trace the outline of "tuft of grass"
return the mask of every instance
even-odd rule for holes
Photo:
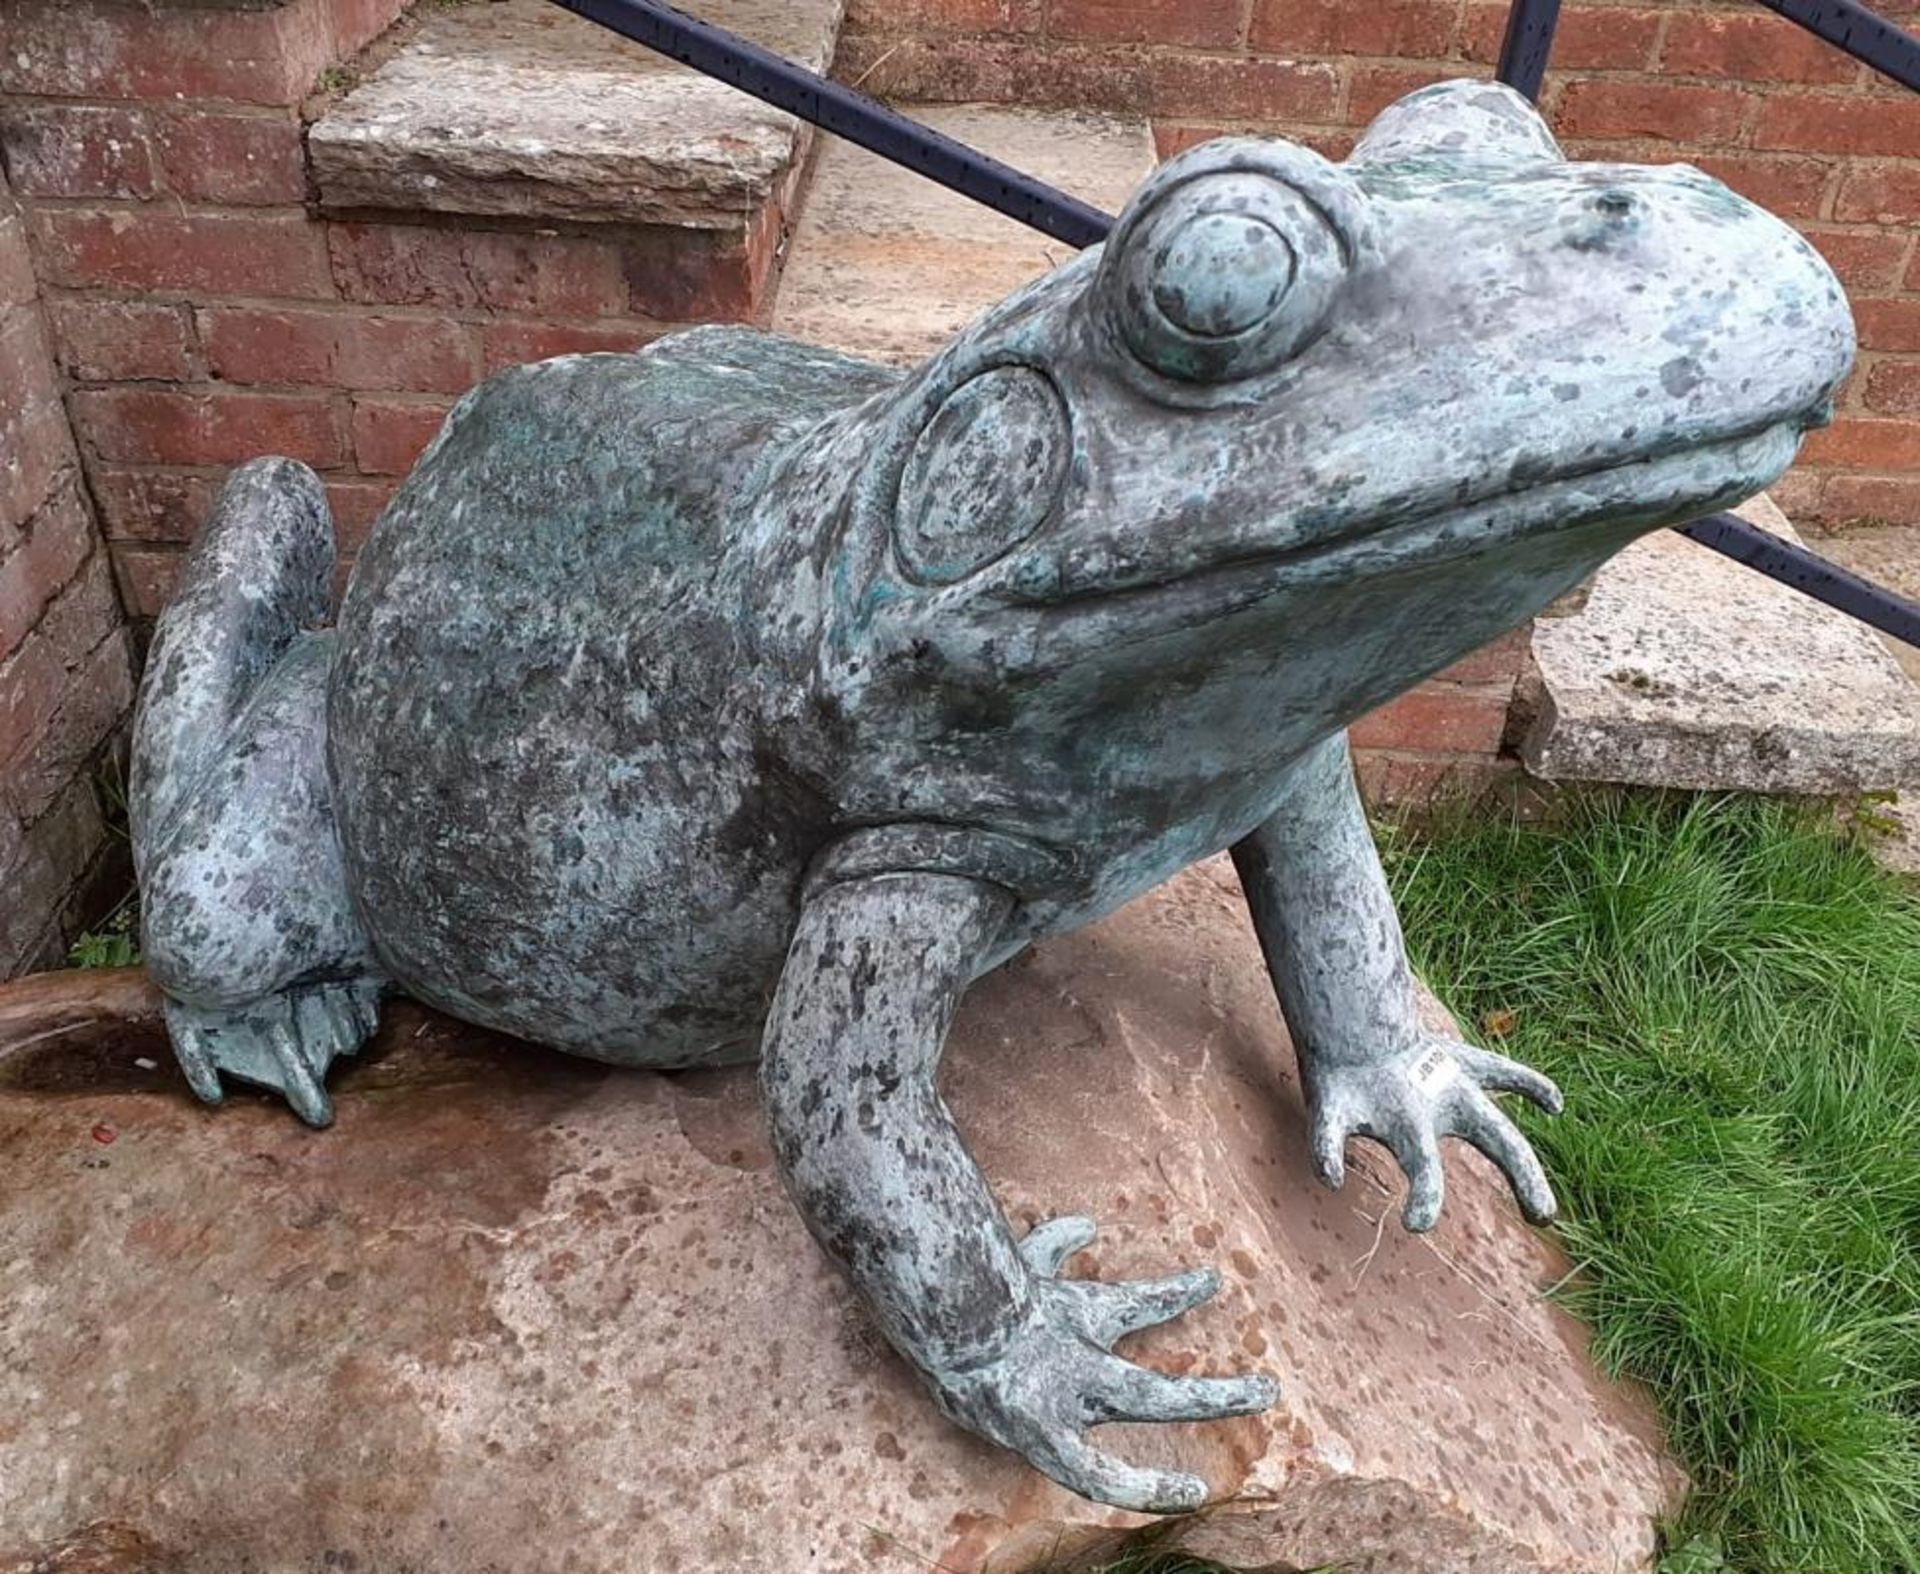
[[[1582,1269],[1564,1294],[1594,1328],[1600,1361],[1649,1385],[1696,1491],[1668,1537],[1670,1574],[1725,1568],[1738,1574],[1920,1574],[1920,895],[1835,831],[1832,816],[1766,799],[1615,796],[1582,799],[1549,825],[1454,817],[1434,826],[1386,828],[1380,839],[1416,964],[1463,1021],[1487,1024],[1503,1050],[1556,1076],[1568,1097],[1559,1120],[1518,1113],[1560,1190],[1563,1237]]]

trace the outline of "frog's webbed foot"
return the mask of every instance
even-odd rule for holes
[[[1273,1405],[1279,1389],[1271,1377],[1174,1377],[1131,1363],[1111,1351],[1121,1337],[1171,1320],[1211,1298],[1221,1285],[1218,1273],[1205,1267],[1157,1280],[1122,1283],[1060,1279],[1059,1268],[1094,1238],[1095,1225],[1086,1218],[1063,1216],[1036,1227],[1020,1244],[1020,1254],[1032,1275],[1033,1309],[1002,1353],[985,1365],[938,1376],[935,1398],[948,1417],[1022,1454],[1040,1471],[1075,1492],[1123,1509],[1160,1513],[1190,1511],[1202,1505],[1210,1489],[1197,1475],[1133,1467],[1090,1446],[1085,1429],[1108,1422],[1204,1421],[1256,1413]]]
[[[308,985],[241,1006],[205,1008],[168,998],[164,1011],[178,1060],[195,1094],[208,1103],[221,1103],[223,1074],[279,1091],[303,1122],[316,1127],[327,1126],[334,1116],[324,1082],[332,1061],[355,1052],[376,1031],[381,984],[377,980],[359,979]]]

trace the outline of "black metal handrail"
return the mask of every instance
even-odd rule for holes
[[[554,3],[856,144],[1067,244],[1082,248],[1105,239],[1113,218],[1048,185],[906,117],[863,93],[816,74],[743,38],[655,0],[554,0]],[[1920,605],[1724,512],[1677,528],[1689,538],[1909,644],[1920,648]],[[1920,42],[1852,0],[1758,0],[1768,7],[1903,84],[1920,91]],[[1499,79],[1536,98],[1551,51],[1561,0],[1512,0],[1498,70]]]

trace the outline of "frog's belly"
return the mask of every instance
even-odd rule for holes
[[[376,952],[401,988],[456,1016],[567,1051],[625,1064],[664,1067],[710,1064],[752,1057],[796,917],[794,874],[763,860],[725,856],[720,825],[691,806],[612,814],[580,799],[544,815],[475,817],[456,783],[416,781],[424,801],[447,798],[452,811],[413,816],[375,808],[348,840],[349,869]]]
[[[339,668],[330,725],[337,815],[350,883],[377,954],[399,986],[454,1015],[565,1050],[628,1064],[668,1067],[750,1057],[793,932],[800,878],[821,831],[755,764],[757,731],[747,718],[725,715],[717,698],[673,683],[652,690],[621,675],[528,660],[509,650],[492,661],[379,663]]]

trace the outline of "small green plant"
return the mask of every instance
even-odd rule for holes
[[[85,969],[111,968],[135,965],[139,960],[137,907],[127,898],[98,927],[82,932],[69,947],[69,962],[73,967]]]

